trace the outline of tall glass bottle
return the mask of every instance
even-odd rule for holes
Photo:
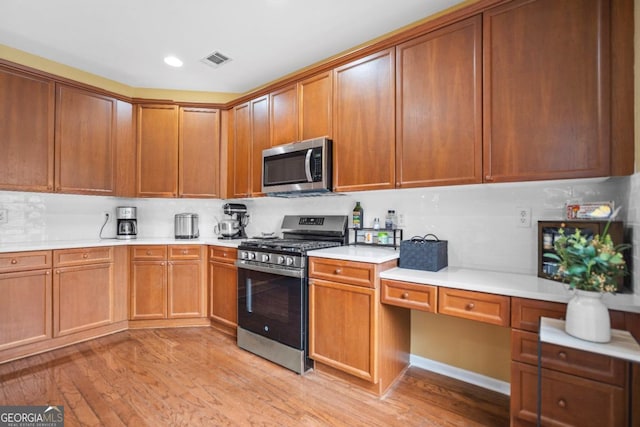
[[[364,211],[360,203],[361,202],[356,202],[356,204],[353,210],[352,215],[352,224],[354,229],[361,229],[363,228],[364,220]]]

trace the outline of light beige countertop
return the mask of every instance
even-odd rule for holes
[[[4,243],[0,244],[0,253],[45,250],[109,246],[136,245],[186,245],[190,244],[203,245],[212,245],[236,248],[245,239],[219,239],[215,237],[192,239],[176,239],[172,237],[164,237],[142,238],[122,240],[112,238],[110,239],[94,239],[61,241],[51,241],[8,243]]]
[[[562,283],[545,279],[532,275],[453,267],[447,267],[437,272],[397,268],[382,272],[380,277],[394,280],[481,292],[546,301],[567,303],[573,295],[573,291],[569,290],[567,285]],[[611,294],[605,293],[602,300],[609,308],[623,311],[640,313],[640,296],[632,294]]]
[[[438,286],[546,301],[567,303],[573,294],[566,285],[532,275],[463,268],[450,266],[437,272],[397,268],[385,271],[380,274],[381,278]],[[83,240],[31,242],[0,244],[0,253],[90,247],[132,245],[181,245],[190,244],[213,245],[237,248],[243,239],[224,240],[215,237],[192,239],[177,239],[170,237],[155,237],[126,240],[110,239],[91,239]],[[399,251],[392,248],[361,245],[351,245],[310,251],[308,256],[379,264],[399,258]],[[603,294],[603,301],[609,308],[622,311],[640,313],[640,296],[633,294]]]
[[[376,264],[382,263],[399,258],[399,250],[387,247],[378,247],[367,245],[349,245],[315,250],[307,252],[309,256],[350,261],[366,262]]]
[[[455,267],[449,266],[437,272],[398,268],[386,270],[380,274],[381,278],[396,280],[400,281],[474,291],[553,302],[567,303],[573,295],[573,291],[569,290],[567,285],[558,282],[540,278],[534,275],[511,273]],[[399,258],[399,251],[392,248],[370,246],[366,245],[352,245],[318,250],[309,252],[309,256],[373,263],[377,264]],[[640,313],[640,296],[632,294],[603,294],[603,301],[609,308],[622,311]]]

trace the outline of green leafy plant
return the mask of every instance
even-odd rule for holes
[[[558,261],[559,268],[556,276],[569,283],[571,289],[599,292],[615,292],[618,287],[618,279],[627,273],[626,263],[621,252],[631,247],[628,243],[615,245],[608,233],[609,222],[601,235],[589,236],[584,235],[578,227],[573,234],[565,234],[564,223],[559,230],[560,237],[555,240],[554,245],[555,253],[544,253],[545,257]]]

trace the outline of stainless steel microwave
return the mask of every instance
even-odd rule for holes
[[[291,197],[330,192],[332,188],[332,141],[325,137],[276,146],[262,151],[262,191],[269,195]]]

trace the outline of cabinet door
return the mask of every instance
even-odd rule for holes
[[[238,302],[237,289],[237,268],[234,264],[215,262],[209,262],[209,284],[210,306],[210,317],[215,320],[223,324],[232,328],[237,328],[237,306]]]
[[[623,388],[553,371],[542,368],[540,378],[542,384],[541,393],[541,425],[568,426],[627,426],[627,418],[628,397]],[[536,426],[537,414],[538,367],[516,362],[512,362],[511,369],[511,426]]]
[[[251,108],[251,196],[258,196],[263,195],[262,190],[262,150],[271,147],[270,136],[269,113],[269,96],[264,96],[250,102]]]
[[[115,194],[115,144],[116,100],[84,90],[58,84],[56,94],[56,115],[55,190],[62,192],[109,195]]]
[[[113,319],[113,263],[72,267],[56,268],[53,283],[53,333],[55,337],[62,336],[104,325],[111,323]]]
[[[169,261],[168,266],[168,318],[181,318],[206,317],[206,305],[204,280],[201,261]]]
[[[310,283],[309,308],[309,351],[312,359],[374,383],[378,383],[376,340],[378,303],[376,290],[368,288],[312,279]]]
[[[54,180],[54,112],[55,94],[53,82],[42,78],[0,67],[0,119],[2,123],[0,127],[0,188],[10,190],[33,191],[52,191]]]
[[[137,191],[139,197],[176,197],[178,189],[178,107],[170,105],[138,105],[137,110]]]
[[[397,65],[397,123],[396,170],[398,187],[417,187],[424,186],[478,183],[482,182],[482,118],[481,17],[478,16],[449,26],[398,46],[396,51]]]
[[[179,139],[179,197],[207,197],[216,198],[220,197],[219,187],[220,175],[220,133],[219,129],[220,113],[218,109],[192,108],[181,107],[180,110]]]
[[[231,192],[230,197],[235,198],[248,197],[251,192],[250,182],[251,148],[251,109],[249,103],[245,103],[234,108],[233,133],[233,155],[229,162],[228,179],[234,184],[229,186]]]
[[[508,3],[485,12],[483,25],[484,85],[484,171],[486,181],[515,181],[608,176],[610,171],[610,51],[609,0],[582,1],[523,0]]]
[[[272,146],[294,142],[298,140],[298,102],[297,85],[293,84],[277,91],[271,93],[269,102],[270,112],[270,128],[271,132],[270,145]]]
[[[164,319],[167,315],[167,274],[165,261],[134,261],[131,266],[130,295],[130,320],[147,319]]]
[[[0,274],[0,321],[0,350],[45,340],[52,338],[52,305],[51,300],[52,290],[51,269]]]
[[[394,50],[388,49],[334,69],[335,90],[334,95],[334,179],[336,191],[357,191],[395,188],[395,73]]]
[[[331,70],[308,78],[299,82],[299,89],[298,93],[299,97],[299,134],[301,140],[311,139],[326,136],[332,139],[333,133],[333,119],[332,115],[333,105],[333,74]]]

